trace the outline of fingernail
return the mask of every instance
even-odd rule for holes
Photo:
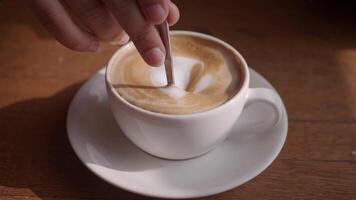
[[[116,37],[111,41],[109,43],[112,45],[121,45],[126,44],[129,40],[130,39],[128,35],[125,33],[122,35],[120,35]]]
[[[161,5],[159,4],[154,4],[146,8],[147,14],[149,19],[154,21],[157,22],[163,19],[165,15],[165,11]]]
[[[100,45],[98,41],[97,40],[93,40],[87,50],[92,52],[96,52],[100,51]]]
[[[164,54],[161,50],[161,49],[156,47],[150,50],[145,53],[145,57],[149,64],[152,66],[158,67],[162,65],[163,63],[164,58]]]

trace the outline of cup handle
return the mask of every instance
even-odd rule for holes
[[[266,88],[249,88],[248,91],[247,100],[245,104],[245,108],[246,108],[252,105],[253,103],[260,102],[268,104],[273,108],[275,112],[277,117],[266,126],[269,128],[273,127],[278,124],[282,117],[283,109],[283,105],[281,100],[279,96],[274,90]],[[261,131],[267,129],[265,124],[262,129],[262,127],[258,127],[258,124],[254,124],[255,131],[256,130]]]

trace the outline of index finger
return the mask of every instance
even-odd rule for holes
[[[120,24],[130,37],[141,55],[147,64],[154,66],[159,66],[163,63],[165,53],[164,46],[158,33],[156,29],[152,23],[146,21],[139,8],[136,1],[130,0],[105,0],[109,6],[112,12]]]

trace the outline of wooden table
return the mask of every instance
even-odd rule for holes
[[[181,10],[181,20],[175,28],[205,32],[223,39],[235,46],[245,57],[250,66],[268,78],[280,93],[286,105],[289,116],[289,130],[286,144],[277,159],[258,177],[235,189],[206,199],[216,200],[235,199],[356,199],[356,36],[355,15],[351,15],[356,8],[349,4],[334,4],[330,1],[265,1],[269,3],[255,0],[241,1],[187,0],[177,2]],[[28,199],[149,199],[116,188],[101,180],[87,170],[74,154],[66,136],[66,113],[70,102],[80,85],[103,66],[116,48],[103,43],[103,52],[93,54],[73,52],[63,47],[51,38],[38,24],[28,11],[24,10],[12,0],[0,2],[0,200]]]

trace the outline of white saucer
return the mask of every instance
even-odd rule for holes
[[[83,163],[95,174],[111,184],[126,190],[148,196],[167,198],[188,198],[201,197],[220,193],[238,186],[248,181],[256,176],[269,166],[281,150],[286,138],[288,125],[287,112],[283,114],[282,119],[278,125],[263,132],[255,133],[251,124],[256,123],[260,124],[267,119],[273,109],[264,104],[253,104],[245,110],[228,139],[216,149],[200,157],[191,160],[173,161],[160,159],[149,155],[140,150],[135,146],[123,135],[115,121],[107,104],[107,94],[105,88],[104,69],[102,69],[82,86],[74,98],[69,109],[67,119],[67,129],[70,142],[75,152]],[[263,77],[251,69],[250,73],[251,79],[250,87],[272,87]],[[235,134],[238,130],[239,134]]]

